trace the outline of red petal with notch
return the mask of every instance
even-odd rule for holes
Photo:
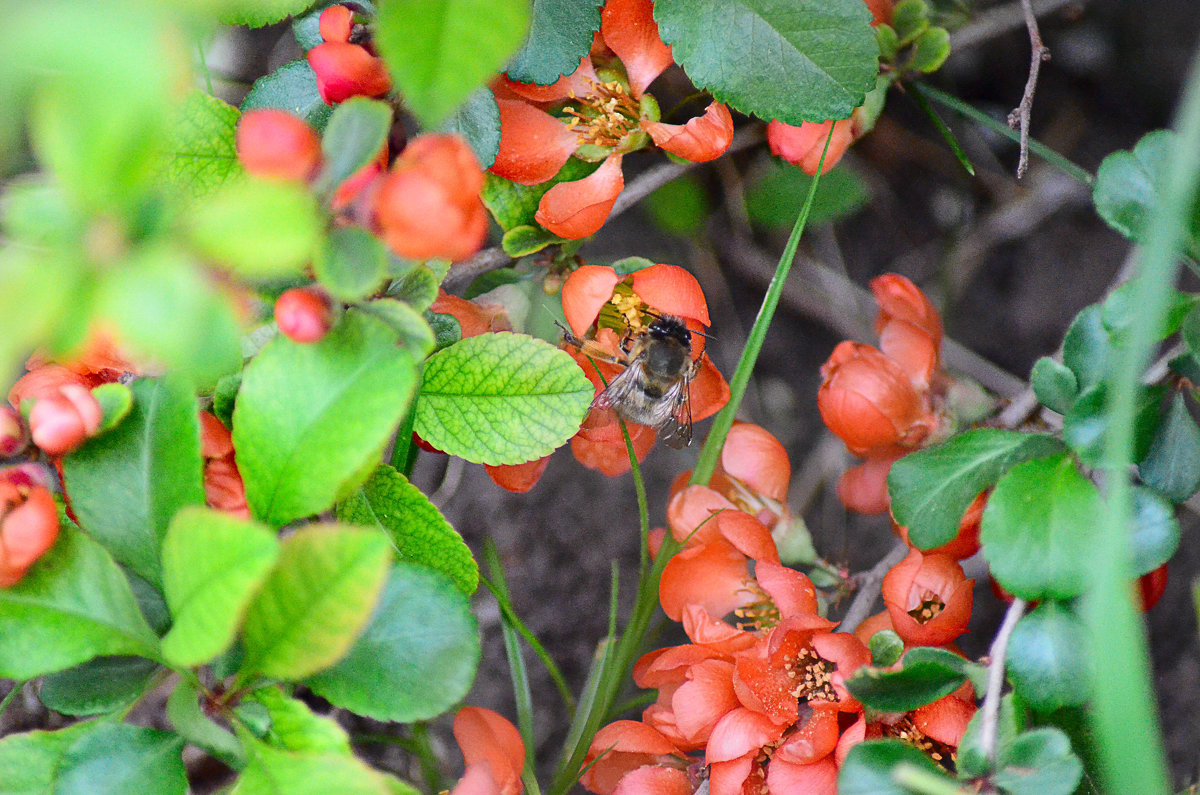
[[[595,233],[603,226],[624,186],[620,153],[609,156],[595,172],[581,180],[556,184],[542,198],[534,218],[543,227],[561,237],[569,239],[580,239]]]
[[[501,140],[496,158],[488,170],[496,175],[524,185],[537,184],[549,180],[560,170],[578,146],[577,137],[562,121],[523,101],[498,99],[501,127]]]
[[[564,283],[561,292],[564,315],[569,327],[576,336],[583,337],[595,321],[601,309],[611,299],[614,287],[622,280],[612,267],[585,264],[570,274]]]
[[[708,107],[704,115],[692,119],[683,125],[665,124],[661,122],[641,121],[641,128],[649,134],[659,148],[693,162],[706,162],[718,158],[728,150],[733,136],[733,123],[729,110],[721,103],[713,102]]]
[[[515,81],[501,74],[501,82],[504,88],[516,95],[534,102],[551,103],[566,99],[572,96],[585,96],[594,92],[593,83],[597,80],[592,61],[586,55],[581,60],[578,68],[572,73],[559,78],[555,83],[545,86]]]
[[[629,77],[631,92],[635,98],[640,98],[645,89],[673,62],[671,48],[662,41],[652,13],[652,0],[607,0],[602,13],[601,31],[605,43],[620,59]]]
[[[666,264],[657,264],[634,272],[631,285],[634,292],[648,305],[659,312],[697,320],[706,327],[710,325],[709,313],[702,289],[693,275],[682,267]]]

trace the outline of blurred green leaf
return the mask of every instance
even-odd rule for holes
[[[904,650],[904,643],[897,633],[892,630],[880,630],[871,636],[868,643],[872,656],[872,666],[887,667],[896,664]]]
[[[410,350],[416,359],[423,359],[434,351],[436,344],[435,335],[424,315],[405,302],[389,298],[378,298],[360,305],[361,310],[374,316],[387,323],[400,338],[400,344]]]
[[[1080,311],[1069,327],[1064,338],[1063,349],[1063,362],[1075,374],[1081,392],[1097,384],[1105,377],[1113,346],[1102,320],[1102,307],[1094,303]]]
[[[376,291],[385,276],[387,255],[382,243],[365,229],[357,226],[337,226],[331,230],[328,237],[322,244],[313,264],[314,273],[321,284],[333,296],[341,301],[352,302],[363,299]]]
[[[492,165],[499,150],[501,132],[499,110],[494,96],[490,88],[482,87],[472,92],[458,110],[441,125],[441,130],[459,135],[466,141],[476,156],[482,168],[486,169]]]
[[[175,731],[190,744],[206,751],[235,769],[244,766],[245,760],[241,744],[231,732],[219,725],[204,713],[200,705],[201,692],[188,678],[180,678],[166,703],[166,715]]]
[[[1120,345],[1124,336],[1134,324],[1142,309],[1134,303],[1138,284],[1136,280],[1129,280],[1112,291],[1101,306],[1101,315],[1103,324],[1114,343]],[[1169,299],[1169,303],[1162,320],[1162,325],[1156,332],[1155,339],[1162,340],[1179,331],[1185,319],[1197,308],[1200,298],[1195,295],[1172,290]]]
[[[1082,778],[1083,765],[1073,752],[1067,736],[1057,728],[1043,727],[1022,734],[1003,747],[998,761],[1000,769],[993,775],[992,781],[1008,795],[1068,795],[1075,792]]]
[[[221,21],[230,25],[238,25],[253,28],[264,27],[284,20],[289,16],[301,13],[311,5],[311,0],[222,0],[223,12]]]
[[[1048,408],[1061,414],[1065,414],[1078,393],[1078,385],[1075,374],[1066,366],[1049,357],[1043,356],[1035,362],[1030,378],[1031,385],[1039,401]]]
[[[250,760],[231,788],[230,795],[327,795],[335,792],[339,795],[395,795],[388,779],[348,752],[311,751],[303,752],[280,750],[261,743],[254,743]]]
[[[87,716],[108,713],[133,704],[143,695],[149,681],[161,667],[155,661],[133,656],[107,656],[96,658],[63,671],[46,675],[39,686],[39,698],[46,707],[62,714],[74,716]]]
[[[98,436],[114,428],[129,414],[133,407],[133,394],[129,387],[118,382],[114,382],[100,385],[92,389],[92,393],[102,408],[102,419],[99,427],[94,435]]]
[[[805,202],[813,179],[799,167],[773,160],[770,166],[748,189],[746,195],[747,212],[754,223],[765,228],[772,229],[792,226],[799,209]],[[869,190],[864,180],[848,167],[843,165],[822,175],[810,212],[809,223],[832,222],[851,215],[864,206],[870,198]]]
[[[926,30],[915,40],[911,57],[906,65],[911,69],[924,73],[931,73],[939,69],[949,56],[951,51],[949,33],[945,28],[935,27]]]
[[[317,192],[332,190],[376,159],[387,141],[393,118],[392,108],[387,103],[356,95],[340,103],[333,110],[322,137],[321,146],[324,157],[324,165],[316,188]]]
[[[185,98],[178,108],[169,128],[160,166],[164,181],[173,189],[195,196],[207,195],[232,178],[244,173],[237,156],[235,137],[236,128],[240,114],[237,108],[195,88]]]
[[[125,795],[136,792],[170,795],[187,793],[188,783],[182,759],[183,739],[173,733],[126,724],[97,721],[93,723],[71,743],[61,760],[56,776],[54,792],[94,795]]]
[[[704,223],[711,209],[707,194],[698,178],[693,173],[689,173],[667,183],[653,192],[643,201],[642,206],[656,224],[667,233],[683,236],[698,234],[703,229]]]
[[[55,792],[56,778],[63,758],[71,744],[82,735],[92,730],[97,722],[81,722],[53,731],[36,731],[10,734],[0,740],[0,784],[5,795],[30,795]]]
[[[983,748],[981,744],[982,727],[986,716],[983,710],[979,710],[972,717],[959,744],[957,760],[957,768],[960,775],[980,778],[988,774],[993,768],[993,760],[988,758],[988,749]],[[1006,748],[1022,729],[1014,702],[1014,694],[1010,692],[1001,697],[995,724],[995,748]]]
[[[902,46],[912,43],[929,28],[929,9],[924,0],[901,0],[893,6],[891,24],[900,40]]]
[[[343,0],[320,0],[302,15],[296,16],[292,23],[292,29],[297,42],[305,52],[323,42],[319,30],[319,20],[321,12],[330,6],[343,4]],[[362,9],[363,15],[368,18],[374,17],[376,11],[374,3],[369,0],[356,0],[355,5]]]
[[[506,255],[514,259],[530,255],[539,251],[550,245],[563,242],[563,239],[545,229],[540,226],[520,225],[507,230],[502,237],[501,245]]]
[[[870,740],[858,743],[852,747],[839,769],[837,783],[837,795],[912,795],[914,790],[900,783],[896,778],[897,769],[903,766],[915,768],[919,772],[943,781],[949,786],[954,781],[922,751],[914,746],[900,740]]]
[[[59,319],[72,314],[88,319],[90,315],[86,306],[82,308],[72,304],[72,298],[83,277],[80,263],[70,258],[40,255],[35,250],[14,246],[0,248],[0,294],[0,372],[11,374],[17,372],[19,365],[33,348],[41,345],[54,330]]]
[[[1154,490],[1141,486],[1133,486],[1133,507],[1131,540],[1133,548],[1133,574],[1139,577],[1150,572],[1169,561],[1174,555],[1179,545],[1181,532],[1174,508],[1168,501]]]
[[[1083,463],[1089,466],[1099,466],[1105,451],[1105,440],[1109,423],[1109,416],[1106,384],[1100,383],[1082,392],[1066,413],[1063,424],[1063,439],[1080,458]],[[1161,406],[1166,390],[1165,386],[1141,387],[1137,395],[1133,459],[1140,460],[1148,454],[1158,426],[1161,414]]]
[[[589,53],[595,31],[599,30],[601,18],[599,6],[603,5],[603,0],[532,0],[532,15],[529,33],[523,45],[508,64],[507,75],[514,81],[539,85],[550,85],[564,75],[571,75],[579,66],[581,58]]]
[[[1183,502],[1200,488],[1200,430],[1187,407],[1183,394],[1177,394],[1172,400],[1171,405],[1152,442],[1146,457],[1139,462],[1139,475],[1142,481],[1174,503]]]
[[[1067,607],[1048,599],[1019,621],[1013,631],[1006,653],[1006,666],[1008,677],[1022,703],[1042,713],[1049,713],[1061,708],[1085,704],[1088,697],[1087,661],[1085,655],[1086,639],[1082,623]]]
[[[267,730],[263,738],[270,745],[292,751],[329,751],[348,753],[351,748],[348,735],[334,718],[315,714],[304,702],[284,694],[278,687],[262,687],[249,694],[242,704],[249,705],[258,705],[265,708],[268,723]]]
[[[301,58],[290,62],[255,81],[251,89],[242,102],[241,109],[243,113],[252,109],[269,108],[284,110],[305,121],[318,132],[323,131],[332,113],[332,107],[324,102],[318,90],[315,74],[305,58]]]

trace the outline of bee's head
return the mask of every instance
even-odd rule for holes
[[[647,328],[647,333],[654,339],[662,341],[671,340],[681,345],[690,352],[691,348],[691,336],[693,332],[689,329],[681,318],[668,315],[654,316],[654,318]]]

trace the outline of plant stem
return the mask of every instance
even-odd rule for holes
[[[411,724],[412,738],[412,746],[418,759],[422,773],[430,792],[438,793],[445,789],[444,782],[440,767],[429,738],[428,729],[424,722],[415,722]]]
[[[12,702],[27,683],[24,681],[14,681],[13,686],[0,702],[0,718],[4,713]]]
[[[640,548],[640,574],[645,575],[649,562],[649,521],[647,496],[643,477],[640,471],[640,467],[626,423],[623,419],[618,418],[630,463],[637,498],[639,514]]]

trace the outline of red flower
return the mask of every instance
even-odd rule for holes
[[[64,384],[78,384],[90,389],[103,384],[117,381],[126,374],[140,374],[139,367],[124,357],[110,336],[103,332],[94,331],[82,351],[72,358],[55,363],[37,352],[26,361],[27,374],[21,377],[13,386],[8,394],[9,403],[15,408],[19,408],[24,400],[57,394],[58,387]]]
[[[0,458],[11,458],[22,452],[29,443],[29,436],[21,415],[14,409],[8,406],[0,406]]]
[[[837,164],[854,139],[852,119],[845,119],[837,121],[805,122],[799,126],[792,126],[776,120],[770,121],[767,128],[767,139],[771,153],[792,164],[799,166],[810,175],[816,174],[824,153],[824,162],[821,173],[826,173]],[[833,135],[826,152],[826,142],[832,126]]]
[[[927,388],[939,366],[939,355],[943,332],[940,315],[924,293],[905,277],[888,273],[871,281],[871,289],[879,306],[875,326],[880,338],[880,349],[891,359],[899,364],[918,388]]]
[[[621,779],[639,768],[655,766],[683,769],[689,763],[684,753],[658,731],[640,722],[628,720],[620,720],[606,726],[596,733],[583,764],[584,772],[580,779],[580,784],[592,792],[602,795],[615,792]]]
[[[49,490],[43,486],[19,484],[16,478],[2,478],[0,482],[0,587],[9,587],[20,581],[28,570],[53,544],[57,537],[59,528],[57,508]]]
[[[1139,605],[1143,612],[1148,611],[1156,605],[1164,593],[1168,580],[1167,564],[1164,564],[1139,578],[1138,583],[1138,589]]]
[[[320,138],[304,121],[280,110],[259,109],[248,111],[241,116],[237,126],[236,141],[238,157],[248,173],[265,178],[303,182],[312,177],[322,161]]]
[[[354,96],[381,97],[391,90],[391,82],[383,62],[364,46],[349,41],[353,28],[353,12],[347,7],[338,5],[325,8],[319,19],[319,29],[323,42],[307,52],[307,59],[316,76],[319,94],[326,104],[333,105]]]
[[[293,341],[303,344],[315,343],[323,339],[333,325],[333,316],[332,309],[326,297],[313,288],[293,288],[283,292],[276,301],[274,308],[274,317],[281,333]]]
[[[103,418],[103,411],[98,401],[87,387],[74,383],[65,383],[58,387],[56,392],[37,399],[29,415],[30,436],[34,444],[51,456],[61,456],[75,449],[88,437],[96,433]]]
[[[913,549],[902,562],[893,567],[883,579],[881,590],[886,607],[896,631],[906,644],[940,646],[949,643],[966,631],[972,608],[974,580],[966,579],[960,565],[947,555],[925,554]]]
[[[206,502],[208,506],[241,518],[251,518],[246,500],[244,484],[237,466],[231,433],[216,416],[202,410],[199,414],[201,433],[201,453],[204,460],[203,478]]]
[[[895,362],[870,345],[846,341],[839,344],[821,370],[823,382],[818,393],[818,408],[826,426],[841,438],[851,452],[864,456],[872,451],[899,445],[914,447],[927,436],[934,424],[934,419],[925,401],[912,384],[904,370]]]
[[[453,722],[453,733],[462,751],[466,765],[464,777],[454,789],[451,795],[518,795],[523,789],[521,777],[525,759],[524,744],[517,729],[504,717],[486,708],[467,706],[458,711]]]
[[[397,158],[376,193],[374,203],[375,222],[384,241],[399,256],[414,259],[444,258],[454,260],[465,259],[477,251],[486,239],[488,215],[478,195],[484,184],[484,176],[471,149],[456,135],[431,135],[418,136]]]

